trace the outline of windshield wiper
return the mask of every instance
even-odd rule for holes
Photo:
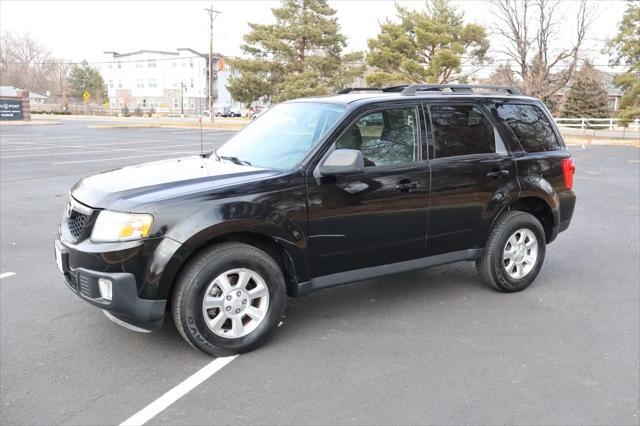
[[[218,156],[219,158],[230,161],[236,164],[241,165],[246,165],[250,166],[251,164],[250,162],[243,160],[239,159],[238,157],[232,156],[226,156],[222,155],[224,156]]]

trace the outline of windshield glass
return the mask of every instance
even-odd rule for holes
[[[345,109],[345,106],[325,103],[293,102],[275,105],[237,134],[224,145],[216,151],[219,157],[242,164],[248,164],[258,167],[282,169],[290,168],[298,164],[324,134],[328,131]]]

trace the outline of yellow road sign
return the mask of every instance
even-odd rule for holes
[[[83,94],[83,98],[85,102],[89,100],[90,98],[90,93],[87,91],[86,90]]]

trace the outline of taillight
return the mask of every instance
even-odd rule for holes
[[[573,185],[573,179],[575,172],[575,166],[573,162],[572,158],[564,158],[562,161],[562,169],[564,178],[565,188],[568,190],[572,189]]]

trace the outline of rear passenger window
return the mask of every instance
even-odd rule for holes
[[[493,127],[486,117],[477,107],[469,105],[445,106],[433,105],[429,107],[434,139],[434,158],[440,158],[473,154],[490,153],[495,152],[495,141]]]
[[[560,149],[560,145],[551,124],[541,109],[536,106],[523,104],[504,104],[497,106],[497,112],[499,117],[513,133],[526,152],[535,152],[552,151]]]

